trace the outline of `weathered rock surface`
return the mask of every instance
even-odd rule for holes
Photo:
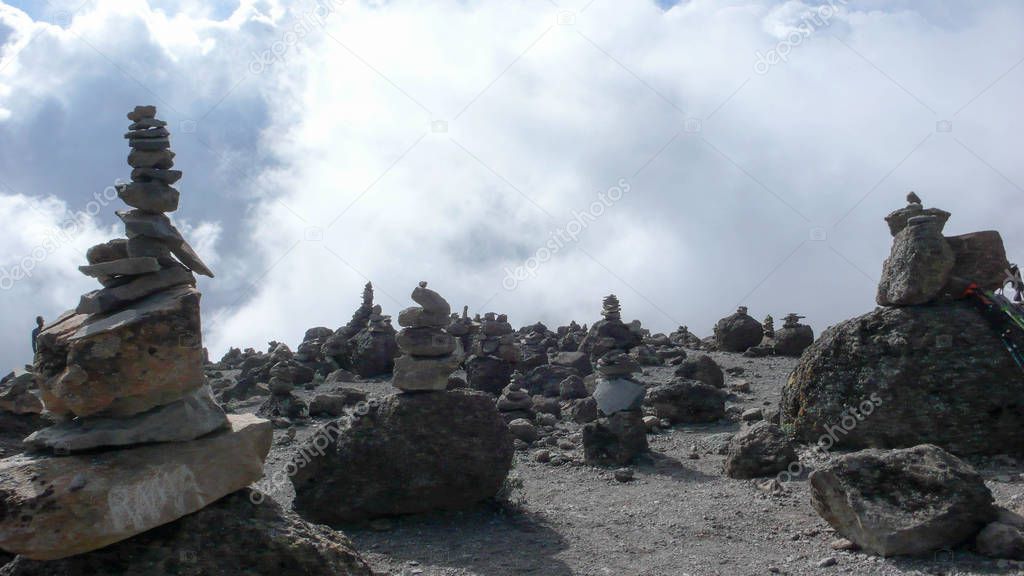
[[[832,426],[842,425],[843,430],[835,435],[835,445],[844,448],[902,448],[930,442],[956,454],[991,454],[1024,445],[1024,376],[988,323],[969,303],[959,302],[918,307],[882,308],[831,327],[804,354],[783,390],[781,406],[783,423],[791,426],[798,438],[813,443]],[[854,408],[867,422],[862,424],[849,409]]]
[[[459,359],[453,356],[434,358],[419,358],[407,355],[403,355],[395,360],[394,377],[393,383],[402,390],[411,391],[440,391],[446,389],[449,375],[459,368]]]
[[[644,405],[652,409],[659,418],[667,419],[673,423],[705,423],[714,422],[725,417],[726,394],[722,390],[702,382],[687,380],[682,380],[648,389]]]
[[[59,414],[121,416],[130,416],[173,401],[198,388],[205,382],[200,331],[199,292],[187,285],[158,293],[136,303],[134,307],[111,314],[90,316],[66,314],[42,330],[38,338],[35,371],[39,377],[43,400],[49,411]]]
[[[956,546],[972,537],[996,517],[992,495],[979,475],[964,462],[933,445],[921,445],[909,449],[886,451],[871,449],[843,456],[810,475],[812,504],[819,514],[842,535],[866,551],[883,556],[913,555]]]
[[[31,390],[34,383],[34,375],[22,369],[11,372],[0,381],[0,410],[14,414],[40,414],[43,410],[43,405],[40,399]]]
[[[263,475],[263,464],[272,443],[272,429],[269,422],[247,415],[229,416],[231,429],[192,442],[166,443],[89,454],[58,457],[23,454],[0,461],[0,548],[36,560],[51,560],[91,551],[131,537],[196,511],[224,496],[245,487]]]
[[[498,396],[508,383],[514,369],[514,365],[495,356],[485,355],[472,355],[466,360],[465,365],[468,386],[473,389],[482,391]]]
[[[1001,235],[996,231],[981,231],[945,238],[953,253],[955,262],[950,274],[951,277],[961,278],[976,283],[984,290],[993,291],[1003,287],[1010,266]]]
[[[761,421],[737,433],[730,442],[724,469],[727,476],[739,479],[746,479],[774,475],[787,469],[790,463],[797,462],[798,458],[793,445],[779,426]]]
[[[324,526],[308,523],[270,499],[254,504],[259,498],[246,489],[227,496],[199,511],[105,548],[62,560],[43,562],[20,557],[0,569],[0,576],[86,576],[109,575],[144,576],[305,576],[312,574],[330,574],[334,576],[372,576],[372,572],[345,536]]]
[[[34,448],[55,450],[59,455],[101,447],[126,446],[155,442],[181,442],[191,440],[229,425],[227,417],[213,398],[209,386],[205,385],[180,400],[125,418],[86,417],[69,420],[35,432],[24,440]]]
[[[583,426],[582,434],[585,460],[588,464],[606,466],[624,466],[630,463],[638,456],[648,450],[647,429],[640,411],[617,412],[607,417],[601,417]]]
[[[677,368],[675,372],[675,376],[686,379],[697,380],[718,388],[723,388],[725,385],[725,376],[721,368],[710,356],[705,355],[701,355],[695,358],[690,358],[683,361]]]
[[[799,357],[814,341],[814,333],[812,328],[808,325],[801,325],[780,328],[775,331],[774,346],[776,353],[784,356]]]
[[[165,289],[176,286],[184,285],[195,286],[196,280],[190,271],[180,266],[174,266],[151,273],[138,276],[127,283],[90,292],[82,296],[76,312],[84,314],[104,313],[122,308],[135,301]]]
[[[511,467],[513,452],[512,436],[495,407],[493,396],[481,392],[458,390],[449,392],[407,393],[392,395],[371,406],[365,415],[333,422],[316,433],[300,453],[297,472],[292,478],[296,493],[295,508],[306,517],[319,522],[348,522],[386,516],[465,508],[495,495],[501,487]]]
[[[721,320],[714,326],[714,338],[719,350],[730,352],[743,352],[751,347],[757,346],[763,338],[763,326],[755,319],[744,312],[738,312]]]
[[[598,382],[593,396],[601,413],[609,415],[626,410],[639,410],[643,403],[646,391],[642,385],[634,381],[622,378],[615,378],[611,379],[601,378]]]
[[[938,298],[949,281],[955,262],[954,254],[949,244],[943,236],[937,219],[924,216],[911,219],[909,225],[895,237],[889,258],[885,262],[876,297],[877,303],[882,306],[900,306],[925,304]]]

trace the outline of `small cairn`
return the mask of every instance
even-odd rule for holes
[[[468,384],[470,388],[489,392],[496,395],[501,393],[502,388],[509,380],[520,358],[521,352],[512,327],[506,315],[490,312],[485,314],[472,340],[470,354],[465,363]]]
[[[620,304],[618,298],[613,293],[603,299],[602,314],[603,319],[595,323],[580,344],[579,351],[587,353],[593,363],[610,351],[615,350],[628,352],[643,342],[643,332],[637,321],[628,325],[622,322]]]
[[[763,328],[760,322],[750,316],[746,306],[739,306],[736,313],[720,320],[714,328],[715,342],[720,351],[743,353],[750,348],[759,346],[764,338]]]
[[[361,303],[348,323],[325,338],[319,335],[323,342],[320,352],[319,359],[326,362],[333,362],[335,366],[352,372],[363,378],[371,378],[391,374],[394,368],[394,359],[400,354],[394,340],[395,331],[391,324],[391,317],[383,314],[380,307],[374,304],[374,292],[372,284],[368,282],[363,289]]]
[[[784,326],[776,332],[774,347],[777,354],[785,356],[798,357],[814,342],[814,333],[812,328],[808,325],[799,322],[805,317],[791,312],[784,318]]]
[[[447,388],[449,375],[458,368],[459,360],[455,354],[455,339],[443,329],[448,325],[451,311],[449,303],[436,292],[426,287],[428,282],[420,282],[413,292],[411,297],[419,306],[407,308],[399,313],[399,325],[403,327],[396,337],[396,342],[403,355],[395,361],[393,385],[405,392],[443,390]]]
[[[775,337],[774,318],[769,314],[764,318],[763,324],[764,340],[767,342],[773,341]]]
[[[605,320],[609,322],[621,322],[621,309],[619,301],[616,295],[612,294],[605,297],[603,301],[603,306],[602,315]]]
[[[588,464],[623,466],[632,462],[635,457],[648,449],[646,436],[647,428],[643,421],[642,406],[646,391],[643,385],[635,381],[632,375],[640,371],[640,366],[630,355],[618,350],[613,350],[600,358],[597,367],[599,378],[593,395],[600,415],[595,421],[585,425],[583,429],[583,436],[585,459]]]
[[[502,391],[501,396],[497,399],[496,406],[505,421],[509,423],[517,419],[525,419],[530,421],[534,420],[533,399],[526,389],[525,377],[518,370],[512,374],[509,384]]]
[[[54,560],[99,549],[197,511],[260,478],[273,437],[270,423],[250,415],[226,415],[214,399],[205,377],[198,291],[193,273],[214,276],[165,215],[178,208],[179,192],[171,186],[182,174],[174,170],[166,123],[156,118],[156,107],[141,105],[128,114],[131,184],[117,186],[118,195],[134,210],[116,212],[125,225],[127,239],[117,239],[89,248],[83,273],[98,280],[104,288],[83,295],[77,307],[43,328],[38,337],[34,370],[46,410],[57,422],[23,440],[36,452],[0,460],[0,497],[5,513],[0,515],[0,549],[35,560]]]

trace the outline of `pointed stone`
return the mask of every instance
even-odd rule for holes
[[[147,168],[134,168],[131,173],[131,180],[138,182],[145,182],[156,181],[171,185],[178,181],[182,176],[182,172],[178,170],[167,170]]]
[[[89,314],[104,313],[122,308],[133,302],[160,291],[171,287],[183,285],[195,286],[196,280],[192,273],[181,266],[161,270],[154,273],[137,276],[128,283],[91,292],[82,296],[76,311],[81,314]]]
[[[230,429],[190,442],[165,443],[72,456],[21,455],[0,460],[0,501],[4,502],[4,513],[0,519],[0,548],[33,560],[54,560],[99,549],[183,517],[251,484],[263,476],[263,464],[272,443],[273,429],[269,422],[251,415],[230,415]]]
[[[144,211],[158,213],[177,211],[180,195],[179,191],[172,187],[162,183],[156,182],[145,183],[141,182],[133,182],[133,183],[116,187],[118,195],[127,205]]]
[[[159,239],[165,242],[176,257],[187,267],[197,273],[210,277],[214,276],[213,272],[207,267],[165,215],[161,214],[152,214],[137,210],[121,211],[115,212],[125,224],[126,232],[129,237],[146,236]]]
[[[87,276],[93,277],[106,276],[133,275],[140,275],[159,271],[160,267],[156,258],[127,258],[78,267],[80,271]]]
[[[128,157],[128,164],[134,168],[146,168],[169,169],[174,165],[173,160],[175,153],[170,150],[146,151],[132,149]]]

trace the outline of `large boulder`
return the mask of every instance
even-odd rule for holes
[[[313,434],[294,461],[296,472],[291,478],[296,493],[294,505],[301,514],[317,522],[333,523],[359,521],[379,517],[465,508],[494,496],[500,489],[511,467],[513,454],[513,438],[495,406],[494,396],[477,391],[457,390],[448,392],[425,392],[396,394],[370,404],[366,413],[333,421]]]
[[[580,376],[585,377],[593,372],[593,367],[589,357],[584,353],[576,351],[564,351],[553,355],[550,359],[550,365],[567,367],[575,369]]]
[[[943,235],[937,219],[931,216],[918,216],[910,219],[908,226],[896,235],[889,258],[885,261],[876,297],[877,304],[884,306],[898,306],[926,304],[938,298],[949,281],[955,262],[954,253]]]
[[[225,497],[205,508],[178,520],[105,548],[58,561],[33,561],[21,556],[0,569],[0,576],[89,576],[105,574],[148,576],[306,576],[310,574],[330,574],[336,576],[371,576],[372,572],[344,535],[325,526],[308,523],[271,500],[262,500],[261,496],[246,489]]]
[[[35,360],[35,369],[45,405],[50,412],[63,415],[86,416],[102,413],[108,416],[130,416],[178,399],[205,384],[204,356],[201,340],[199,303],[201,295],[193,287],[184,286],[158,293],[139,302],[132,308],[109,314],[91,315],[67,313],[42,330],[37,339],[38,349]]]
[[[759,345],[763,338],[763,328],[761,323],[741,310],[734,314],[720,320],[714,327],[714,338],[719,350],[730,352],[744,352],[749,348]]]
[[[367,329],[361,331],[353,337],[349,343],[349,353],[348,360],[343,366],[362,377],[367,378],[385,375],[392,373],[395,366],[395,360],[401,353],[397,345],[394,332],[377,331]]]
[[[787,470],[790,464],[799,461],[793,444],[780,427],[765,421],[761,421],[736,434],[730,441],[724,469],[727,476],[738,479],[747,479],[774,475]]]
[[[814,341],[814,331],[809,325],[801,324],[794,326],[780,328],[775,331],[774,346],[776,354],[792,357],[799,357]]]
[[[715,422],[725,416],[726,394],[721,390],[705,383],[691,380],[681,380],[648,389],[644,405],[651,409],[660,418],[667,419],[673,423],[704,423]]]
[[[933,445],[922,445],[907,449],[890,451],[871,449],[842,456],[810,476],[812,504],[818,513],[843,536],[868,552],[884,556],[921,554],[956,546],[972,537],[996,517],[992,495],[980,475],[964,462]]]
[[[269,422],[250,415],[229,416],[231,429],[190,442],[161,443],[111,451],[59,457],[25,454],[0,461],[0,548],[36,560],[53,560],[95,550],[126,539],[201,509],[227,494],[244,488],[262,476],[263,464],[272,443],[272,428]]]
[[[575,368],[564,366],[559,366],[548,364],[544,364],[534,368],[526,375],[526,387],[531,394],[542,394],[546,396],[555,397],[559,396],[560,392],[560,384],[568,377],[574,375],[579,375]]]
[[[783,389],[782,420],[800,439],[811,442],[827,438],[829,444],[845,448],[902,448],[930,442],[956,454],[990,454],[1024,446],[1024,376],[992,328],[969,303],[956,302],[918,307],[882,308],[831,327],[806,351]]]

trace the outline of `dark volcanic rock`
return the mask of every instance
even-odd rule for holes
[[[717,388],[723,388],[725,385],[725,377],[723,372],[719,365],[710,357],[706,355],[701,355],[695,358],[686,360],[681,363],[675,371],[675,375],[681,378],[700,381]]]
[[[622,466],[629,464],[639,455],[648,451],[647,432],[642,413],[638,411],[623,411],[607,417],[602,417],[584,426],[582,431],[585,460],[589,465]]]
[[[362,377],[367,378],[389,374],[393,371],[396,359],[401,353],[397,345],[394,332],[378,332],[367,329],[360,332],[351,339],[349,343],[350,354],[347,361],[343,366]]]
[[[984,290],[996,290],[1004,286],[1009,266],[1003,241],[998,231],[982,231],[946,238],[956,260],[950,275],[976,283]]]
[[[756,319],[742,312],[738,312],[719,321],[714,328],[714,338],[718,348],[723,351],[742,353],[751,347],[756,346],[760,343],[763,337],[763,327]]]
[[[261,497],[246,489],[228,496],[197,512],[129,539],[92,552],[56,561],[37,562],[20,557],[0,569],[0,576],[92,576],[96,575],[157,576],[234,576],[242,574],[257,576],[306,576],[312,574],[330,574],[340,576],[371,576],[372,572],[345,536],[324,526],[307,523],[292,512],[282,509],[274,500],[266,499],[259,504]]]
[[[981,477],[969,466],[934,445],[921,445],[910,449],[887,451],[871,449],[843,456],[810,476],[812,504],[819,514],[842,535],[868,552],[884,556],[920,554],[953,547],[969,539],[996,517],[992,495]]]
[[[485,355],[472,355],[466,361],[465,366],[467,383],[470,388],[486,392],[498,396],[509,381],[514,370],[514,365],[495,356]]]
[[[793,327],[784,327],[776,330],[775,335],[775,343],[774,348],[776,353],[784,356],[799,357],[814,341],[814,335],[813,330],[810,326],[801,324]]]
[[[296,492],[295,509],[317,522],[350,522],[386,516],[465,508],[496,495],[510,470],[513,454],[513,442],[505,422],[496,410],[493,396],[479,392],[458,390],[449,392],[424,392],[396,394],[370,404],[367,413],[337,420],[322,428],[309,439],[294,461],[298,472],[291,478]]]
[[[925,304],[936,299],[950,280],[955,261],[953,251],[941,232],[936,218],[925,216],[912,219],[910,224],[895,237],[889,258],[885,262],[875,302],[883,306],[897,306]]]
[[[986,320],[968,303],[958,302],[918,307],[882,308],[831,327],[806,351],[783,389],[782,420],[804,441],[816,441],[831,430],[831,443],[844,448],[901,448],[930,442],[956,454],[989,454],[1024,448],[1024,376]]]
[[[531,394],[542,394],[546,396],[557,397],[560,393],[560,383],[570,376],[575,375],[579,375],[574,368],[544,364],[533,369],[529,372],[526,378],[526,387]]]
[[[667,419],[673,423],[705,423],[717,421],[725,416],[726,393],[716,388],[702,382],[682,380],[649,389],[643,404],[652,409],[659,418]]]

